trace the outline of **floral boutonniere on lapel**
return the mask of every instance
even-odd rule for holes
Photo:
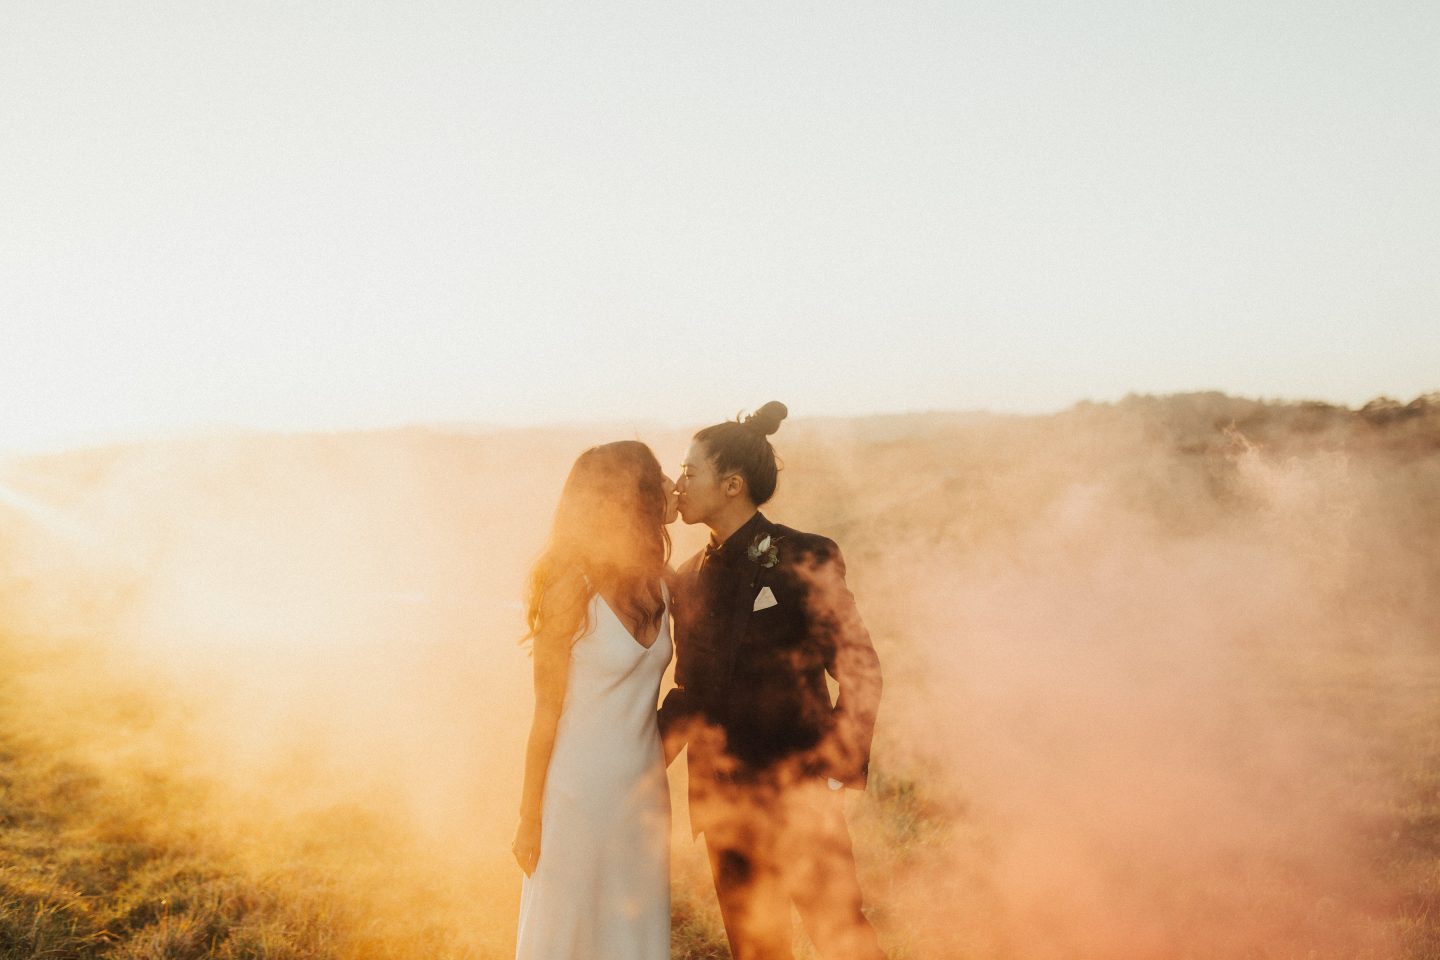
[[[747,549],[747,557],[761,568],[770,569],[778,563],[778,546],[779,538],[775,538],[768,534],[758,534]]]

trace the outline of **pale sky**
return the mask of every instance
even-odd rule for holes
[[[465,421],[517,424],[604,419],[704,424],[778,398],[798,417],[934,409],[1055,410],[1081,399],[1202,389],[1351,403],[1440,389],[1440,5],[1433,1],[1156,3],[1150,0],[832,3],[249,2],[0,0],[0,452],[225,427],[300,429]]]

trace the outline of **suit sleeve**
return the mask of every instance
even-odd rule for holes
[[[833,709],[833,730],[826,743],[822,745],[822,759],[829,775],[849,787],[864,789],[868,779],[871,747],[882,689],[880,661],[845,579],[845,564],[838,546],[827,540],[822,555],[813,568],[810,590],[810,611],[816,635],[822,644],[826,671],[838,682],[839,694]]]
[[[680,737],[682,743],[688,739],[687,724],[698,712],[691,694],[682,686],[678,685],[666,694],[659,708],[657,719],[661,738]]]

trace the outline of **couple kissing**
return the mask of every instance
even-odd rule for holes
[[[695,835],[703,835],[733,960],[790,960],[792,903],[824,960],[876,960],[884,957],[864,912],[843,805],[843,790],[864,788],[881,688],[880,664],[846,583],[844,562],[834,541],[774,523],[759,510],[774,494],[779,468],[770,438],[788,414],[784,405],[772,401],[744,419],[719,423],[698,431],[673,482],[644,443],[628,440],[590,448],[576,460],[563,488],[548,544],[529,576],[526,608],[534,661],[535,711],[527,746],[520,819],[513,850],[524,877],[517,938],[517,960],[666,960],[670,957],[669,793],[665,769],[683,748],[687,754],[690,818]],[[671,572],[667,525],[677,517],[710,528],[709,545]],[[656,707],[673,650],[676,684]],[[832,703],[827,674],[840,690]]]

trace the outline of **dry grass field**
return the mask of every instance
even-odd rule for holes
[[[837,539],[886,670],[872,789],[847,799],[873,919],[894,960],[1419,960],[1440,957],[1440,395],[1350,409],[1199,394],[1081,405],[1053,416],[927,415],[788,422],[775,439],[786,467],[769,516]],[[592,427],[525,432],[440,429],[330,435],[240,435],[91,450],[0,464],[0,958],[502,958],[511,954],[520,875],[508,858],[530,696],[517,595],[570,460],[587,444],[622,437]],[[676,960],[727,957],[703,862],[678,803],[674,831]],[[629,430],[675,465],[688,442],[684,432]],[[677,528],[677,560],[700,545],[699,531]],[[814,956],[797,929],[797,955]]]

